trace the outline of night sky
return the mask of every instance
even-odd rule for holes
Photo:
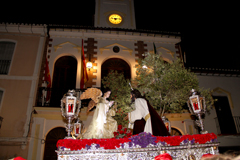
[[[196,66],[199,67],[222,68],[229,68],[240,69],[240,65],[236,56],[236,52],[230,52],[229,47],[225,47],[226,38],[222,32],[220,27],[227,22],[223,17],[221,10],[212,10],[211,6],[202,4],[194,5],[189,4],[185,6],[182,4],[176,4],[176,2],[168,4],[162,4],[162,2],[154,0],[143,1],[137,0],[134,1],[135,9],[136,25],[137,29],[170,31],[178,31],[182,33],[182,47],[186,54],[187,66],[192,67]],[[59,2],[56,4],[46,4],[42,3],[30,4],[32,6],[13,8],[15,9],[6,7],[0,11],[0,22],[30,23],[41,24],[66,24],[71,25],[94,26],[95,0],[87,0],[85,1],[79,1],[78,4],[73,3]],[[15,14],[8,14],[13,13]]]

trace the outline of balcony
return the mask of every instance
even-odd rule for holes
[[[38,90],[36,101],[36,107],[55,107],[60,108],[61,100],[64,94],[67,93],[68,89],[56,88],[50,88],[40,87]],[[81,106],[83,107],[87,106],[90,99],[85,99],[87,100],[81,100]],[[85,91],[85,89],[81,90],[82,89],[73,89],[76,91],[77,95],[77,97],[79,97],[81,93]]]

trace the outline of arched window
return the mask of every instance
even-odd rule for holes
[[[118,73],[124,72],[123,73],[125,78],[127,79],[131,79],[131,71],[130,67],[128,63],[122,59],[118,58],[111,58],[107,60],[102,64],[101,69],[101,78],[103,79],[104,77],[108,75],[108,74],[111,70],[118,71]],[[101,86],[103,90],[103,85],[101,85]]]
[[[14,52],[15,44],[16,43],[12,42],[1,41],[0,44],[0,74],[8,74],[10,65],[11,63],[13,52]]]
[[[60,107],[60,101],[65,93],[70,89],[76,89],[76,84],[77,66],[77,61],[74,57],[68,56],[64,56],[62,57],[61,57],[55,62],[54,69],[53,79],[52,84],[52,88],[50,104],[51,107]]]

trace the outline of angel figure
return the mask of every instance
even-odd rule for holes
[[[110,96],[111,92],[112,91],[108,88],[105,89],[103,93],[104,93],[102,98],[102,93],[99,89],[95,88],[88,88],[80,97],[81,99],[85,99],[89,98],[93,99],[89,102],[88,109],[89,112],[96,105],[96,109],[93,115],[93,117],[91,122],[87,130],[83,135],[84,140],[85,139],[90,139],[94,138],[98,139],[103,138],[110,138],[114,137],[114,136],[113,132],[117,131],[117,121],[112,118],[115,114],[114,108],[109,110],[109,108],[113,105],[114,101],[109,101],[106,99]]]

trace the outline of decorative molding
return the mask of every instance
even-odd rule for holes
[[[0,142],[24,142],[29,141],[29,137],[0,137]]]
[[[30,137],[0,137],[0,145],[7,146],[18,146],[20,145],[22,150],[23,150],[27,147],[26,146],[30,139]]]
[[[0,32],[6,33],[10,34],[8,33],[13,33],[18,35],[20,35],[16,33],[21,33],[19,34],[24,35],[24,33],[31,34],[41,34],[39,35],[44,36],[47,31],[47,25],[43,24],[45,25],[38,25],[32,24],[34,25],[22,24],[15,24],[17,23],[13,24],[11,23],[10,25],[9,23],[3,24],[4,23],[0,24]]]
[[[147,47],[147,44],[144,43],[144,41],[136,41],[138,42],[134,43],[135,48],[136,46],[135,50],[136,52],[135,57],[135,61],[137,64],[135,64],[135,66],[136,68],[138,64],[138,59],[144,59],[145,57],[145,53],[149,51],[148,50],[144,48]]]
[[[40,118],[44,118],[48,120],[62,120],[64,119],[60,113],[61,112],[61,108],[47,107],[34,107],[35,111],[36,109],[37,114],[33,114],[33,117]]]
[[[93,67],[95,66],[96,67],[97,65],[98,64],[94,62],[96,62],[98,57],[96,56],[97,54],[98,53],[93,50],[98,48],[94,45],[98,43],[94,38],[89,38],[83,42],[86,44],[83,49],[86,49],[85,54],[86,57],[90,59],[87,59],[92,62],[93,66]],[[97,73],[97,68],[93,68],[87,70],[88,78],[89,79],[85,84],[85,88],[93,87],[93,86],[97,84],[95,83],[97,82],[93,81],[97,79],[97,76],[94,74]]]
[[[30,91],[28,99],[28,103],[26,115],[27,117],[24,127],[24,132],[23,137],[27,137],[30,129],[29,122],[30,124],[32,109],[35,103],[34,101],[35,95],[36,91],[37,93],[38,79],[40,66],[41,56],[42,58],[43,46],[45,40],[46,39],[42,37],[39,42],[39,48],[37,52],[36,63],[35,62],[33,77],[37,77],[36,78],[32,80],[31,85]]]
[[[155,147],[151,144],[145,148],[133,147],[129,147],[129,144],[125,143],[124,142],[123,147],[115,149],[105,149],[102,147],[98,148],[97,149],[96,144],[91,144],[90,149],[86,149],[76,150],[73,151],[67,148],[61,149],[60,146],[56,152],[58,157],[58,160],[63,160],[70,159],[68,160],[81,159],[153,159],[160,154],[167,153],[171,155],[172,159],[176,160],[180,159],[189,160],[193,158],[194,159],[201,159],[202,155],[207,154],[207,153],[215,155],[215,154],[219,154],[219,150],[218,149],[219,143],[194,144],[188,143],[187,145],[171,146],[164,146],[160,144]]]
[[[167,51],[166,53],[170,54],[174,59],[174,55],[175,53],[174,52],[164,47],[159,47],[157,48],[156,49],[156,50],[161,49],[163,49]],[[153,53],[155,51],[151,50],[150,53]]]
[[[144,39],[144,42],[148,42],[151,43],[155,42],[156,45],[156,43],[169,44],[175,44],[181,41],[180,36],[170,36],[166,37],[160,33],[159,34],[155,33],[154,34],[155,37],[153,39],[153,35],[147,32],[140,32],[142,31],[136,32],[132,32],[132,30],[119,30],[113,31],[105,29],[100,30],[88,29],[72,29],[72,31],[70,33],[69,30],[63,28],[61,31],[57,30],[50,30],[49,32],[51,36],[51,38],[57,37],[58,38],[64,38],[67,36],[70,38],[79,38],[83,39],[87,37],[90,37],[95,39],[96,40],[100,39],[101,40],[111,40],[113,39],[123,41],[136,41],[134,42],[140,41]],[[108,36],[111,35],[111,38]]]
[[[78,53],[82,52],[81,51],[81,47],[71,42],[67,41],[67,42],[62,43],[54,46],[54,51],[56,52],[60,47],[61,49],[63,45],[70,44],[76,47],[72,47],[78,50]]]
[[[37,153],[39,140],[36,138],[33,140],[33,146],[32,159],[37,159]],[[40,126],[40,124],[36,124],[34,137],[39,137],[40,131],[41,124]]]
[[[116,46],[120,46],[121,48],[125,48],[121,50],[123,51],[127,51],[131,54],[129,55],[132,55],[133,50],[129,48],[124,46],[117,43],[113,43],[115,44],[108,45],[104,47],[99,49],[101,54],[102,54],[104,50],[110,50],[109,47]]]
[[[167,117],[165,118],[168,118],[169,121],[183,121],[187,119],[191,119],[191,114],[189,113],[166,113],[163,115]]]
[[[36,76],[14,76],[4,75],[0,75],[0,79],[5,80],[37,80],[38,78],[38,76],[34,75]]]

